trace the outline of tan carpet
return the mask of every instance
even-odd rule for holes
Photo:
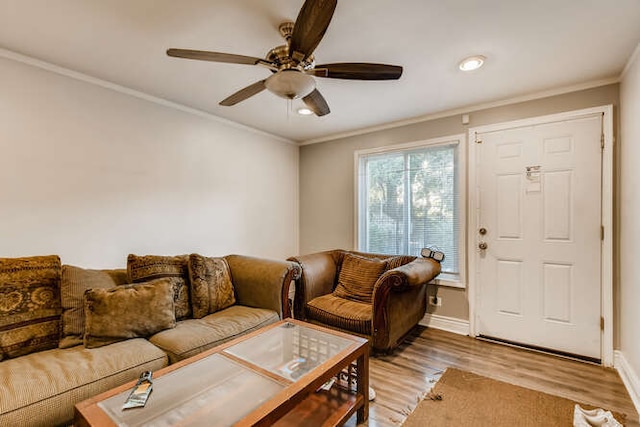
[[[449,367],[434,387],[418,405],[405,421],[402,427],[476,426],[504,427],[573,426],[573,409],[576,402],[563,398],[506,383]],[[624,423],[623,414],[613,413],[619,422]],[[594,407],[587,405],[580,405],[585,409]]]

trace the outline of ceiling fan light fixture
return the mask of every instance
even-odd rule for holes
[[[297,111],[297,112],[299,115],[308,116],[313,114],[313,111],[308,108],[299,108]]]
[[[315,88],[315,80],[310,76],[296,69],[285,69],[270,76],[265,82],[267,89],[278,96],[287,99],[296,99],[301,98],[312,92]]]
[[[463,59],[459,64],[459,69],[463,71],[473,71],[479,69],[484,63],[487,57],[480,55],[476,55]]]

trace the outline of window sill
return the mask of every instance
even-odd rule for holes
[[[430,282],[429,283],[437,286],[466,289],[466,284],[459,279],[461,278],[457,275],[444,273],[441,273],[438,277]]]

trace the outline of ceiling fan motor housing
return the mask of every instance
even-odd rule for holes
[[[314,57],[312,54],[302,61],[295,61],[290,54],[290,47],[291,35],[294,27],[294,23],[290,21],[285,21],[279,25],[279,32],[286,41],[286,44],[278,46],[270,50],[265,57],[266,61],[276,64],[280,68],[291,68],[295,67],[305,70],[312,69],[315,65]]]

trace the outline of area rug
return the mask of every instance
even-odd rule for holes
[[[449,367],[432,389],[417,406],[402,425],[403,427],[472,426],[511,427],[536,426],[572,426],[575,401],[495,380]],[[624,415],[614,412],[614,416],[620,423],[624,423]],[[594,406],[580,405],[587,410]]]

